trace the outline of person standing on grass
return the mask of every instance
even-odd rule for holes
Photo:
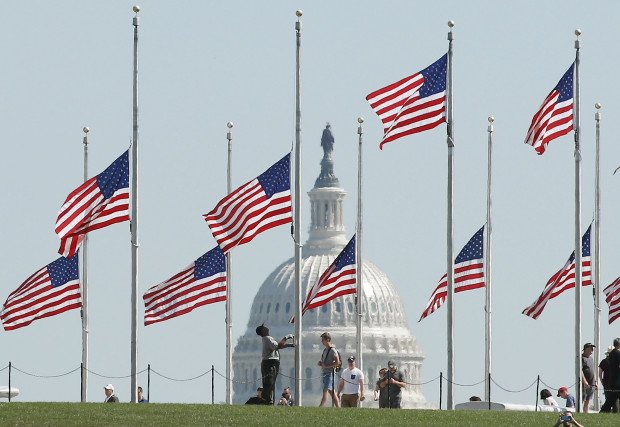
[[[104,403],[118,403],[119,399],[114,395],[114,386],[111,384],[109,384],[104,387],[104,393],[106,397],[104,401]]]
[[[374,392],[375,392],[375,400],[379,400],[379,408],[387,408],[388,404],[387,383],[383,382],[385,375],[387,371],[387,368],[381,368],[379,371],[379,379],[377,380]]]
[[[392,409],[401,409],[402,389],[407,385],[404,381],[404,375],[397,368],[395,362],[389,360],[388,365],[388,369],[383,380],[381,381],[380,386],[387,387],[388,407]]]
[[[581,356],[582,372],[581,378],[582,382],[583,404],[583,411],[588,414],[589,411],[590,401],[594,393],[594,391],[597,387],[596,372],[592,356],[595,346],[590,343],[586,343],[583,347],[583,351]]]
[[[620,397],[620,337],[613,340],[613,349],[608,356],[609,364],[609,371],[610,375],[609,379],[611,388],[605,395],[606,400],[601,408],[601,412],[611,412],[613,406],[615,406],[617,401]]]
[[[611,379],[611,375],[609,355],[614,348],[613,346],[609,346],[605,352],[604,357],[599,364],[599,378],[600,382],[603,386],[604,390],[605,401],[612,399],[608,396],[610,391],[614,389],[613,384]],[[618,412],[617,401],[615,404],[605,409],[601,408],[601,412]]]
[[[357,407],[359,402],[363,401],[365,399],[364,392],[364,376],[361,370],[357,368],[355,364],[356,359],[355,356],[349,356],[347,360],[348,364],[348,367],[342,371],[341,377],[339,381],[338,393],[341,403],[341,407]]]
[[[334,386],[334,375],[336,367],[340,364],[339,355],[335,347],[331,341],[331,336],[328,332],[324,332],[321,336],[321,341],[325,348],[323,350],[321,360],[317,363],[322,369],[322,379],[323,387],[322,398],[319,406],[325,406],[329,395],[331,396],[333,405],[336,407],[340,407],[340,402]]]
[[[262,395],[264,400],[273,405],[274,401],[275,386],[280,364],[280,360],[279,349],[296,346],[293,344],[287,344],[286,341],[293,338],[293,335],[284,336],[278,343],[274,338],[269,335],[269,329],[263,324],[256,328],[256,334],[262,337],[262,350],[261,373],[263,381],[263,390]]]

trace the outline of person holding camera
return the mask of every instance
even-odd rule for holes
[[[554,425],[554,427],[564,426],[568,427],[569,426],[584,427],[574,419],[572,412],[568,411],[566,411],[559,416],[558,419]]]
[[[402,372],[397,369],[395,362],[389,360],[388,365],[388,370],[383,379],[379,384],[379,388],[387,387],[387,407],[390,408],[401,409],[401,403],[402,390],[406,385]]]
[[[281,395],[278,405],[281,406],[293,406],[294,404],[294,400],[291,393],[290,387],[285,387]]]
[[[376,382],[374,393],[375,397],[374,400],[379,402],[379,408],[388,408],[387,387],[387,383],[383,383],[385,376],[388,369],[386,368],[381,368],[379,371],[379,378]]]
[[[294,336],[290,334],[283,337],[278,343],[274,338],[269,335],[269,329],[263,324],[256,328],[256,334],[262,337],[262,351],[261,372],[263,383],[263,391],[262,396],[264,400],[273,405],[275,396],[275,386],[280,363],[279,349],[285,348],[294,347],[294,343],[287,343],[287,340],[292,340]]]

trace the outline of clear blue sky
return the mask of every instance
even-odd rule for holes
[[[216,245],[201,215],[210,210],[226,190],[226,122],[234,121],[233,184],[238,185],[252,178],[288,151],[294,138],[295,9],[304,9],[302,37],[303,189],[309,191],[319,170],[321,132],[329,120],[335,137],[335,172],[349,195],[344,208],[349,236],[354,230],[356,187],[356,117],[365,116],[364,255],[387,273],[403,297],[411,329],[426,357],[421,374],[426,381],[446,370],[445,307],[420,323],[416,322],[438,280],[445,272],[446,145],[445,126],[389,144],[382,152],[377,149],[383,127],[364,100],[367,93],[428,66],[447,50],[447,20],[455,20],[454,84],[455,152],[455,255],[485,220],[487,115],[495,115],[493,281],[494,378],[504,389],[523,389],[539,375],[552,387],[573,384],[573,291],[551,301],[537,322],[520,313],[538,296],[549,277],[564,264],[573,247],[573,134],[552,142],[542,158],[523,143],[531,117],[574,59],[574,28],[582,28],[583,229],[592,218],[594,175],[594,102],[602,102],[602,287],[620,275],[617,194],[620,178],[611,174],[620,163],[619,148],[611,137],[619,133],[617,94],[615,24],[620,5],[609,0],[591,4],[576,1],[468,2],[369,1],[171,2],[149,0],[141,4],[140,51],[140,295]],[[82,179],[82,126],[90,126],[90,171],[98,173],[128,147],[131,134],[132,2],[4,2],[1,7],[0,132],[4,150],[0,170],[3,197],[0,296],[2,300],[34,271],[56,258],[58,240],[53,231],[57,211],[65,197]],[[130,373],[130,247],[127,223],[93,233],[90,240],[90,369],[114,377]],[[216,304],[168,322],[139,329],[139,364],[174,378],[191,378],[211,368],[225,371],[224,304]],[[81,329],[78,310],[0,335],[0,365],[12,364],[30,373],[52,375],[76,369],[81,359]],[[253,296],[266,276],[294,252],[286,226],[279,228],[234,251],[234,337],[244,333]],[[480,290],[455,296],[456,383],[469,384],[484,379],[484,292]],[[12,382],[23,391],[20,400],[80,400],[79,373],[44,381],[16,372]],[[150,394],[154,402],[210,402],[210,376],[180,384],[153,375]],[[129,380],[90,376],[89,401],[102,401],[104,384],[113,382],[122,401],[129,399]],[[583,291],[583,341],[593,341],[591,288]],[[535,389],[513,395],[493,387],[493,400],[534,404]],[[619,332],[606,323],[607,308],[603,301],[602,342],[607,346]],[[456,403],[484,391],[481,386],[455,388]],[[429,402],[438,402],[438,382],[422,388]],[[216,401],[224,400],[224,380],[216,377]],[[309,219],[307,198],[303,199],[304,235]]]

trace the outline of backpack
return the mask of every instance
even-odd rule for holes
[[[334,347],[330,347],[330,350],[333,350],[336,354],[338,358],[338,362],[334,369],[335,372],[340,372],[342,369],[342,358],[340,352]],[[330,354],[329,353],[329,351],[328,351],[326,355]]]

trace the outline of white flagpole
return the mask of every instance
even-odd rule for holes
[[[300,90],[300,58],[301,36],[301,24],[300,19],[304,11],[296,10],[297,22],[295,23],[296,37],[296,108],[295,145],[295,188],[294,217],[294,245],[295,267],[294,275],[295,279],[295,335],[296,339],[295,354],[295,401],[297,406],[302,406],[302,389],[301,385],[302,371],[302,314],[301,261],[302,249],[300,232],[301,228],[301,115]]]
[[[575,162],[575,264],[575,346],[574,350],[575,372],[575,392],[577,407],[577,411],[581,410],[582,399],[581,380],[581,297],[582,275],[581,228],[581,163],[580,140],[580,99],[579,76],[580,54],[580,40],[581,30],[577,29],[574,34],[578,37],[575,41],[576,57],[575,61],[574,118],[575,150],[574,154]]]
[[[601,115],[600,110],[602,106],[599,102],[595,104],[596,111],[595,115],[596,125],[596,140],[595,163],[595,207],[594,230],[594,276],[593,280],[594,288],[594,342],[596,350],[594,352],[594,366],[599,367],[600,335],[600,316],[601,312],[600,305],[600,262],[601,258],[600,253],[600,123]],[[599,390],[597,386],[594,396],[594,410],[599,412]]]
[[[357,284],[356,301],[356,309],[357,313],[356,326],[356,351],[358,363],[358,368],[363,371],[363,344],[362,325],[363,277],[362,239],[362,134],[363,136],[362,124],[365,120],[359,116],[357,120],[359,124],[357,131],[358,135],[358,189],[356,235],[356,280]],[[360,401],[360,406],[363,404]]]
[[[454,25],[454,21],[450,20],[448,23],[450,30],[448,34],[449,46],[448,54],[447,83],[447,129],[448,163],[447,204],[447,253],[446,257],[447,267],[447,354],[448,358],[447,377],[447,409],[452,411],[453,407],[454,358],[453,325],[453,298],[454,292],[453,261],[453,198],[454,194],[453,183],[453,168],[454,164],[453,155],[454,148],[453,131],[453,125],[452,78],[453,36],[452,29]]]
[[[87,401],[88,377],[88,272],[87,265],[88,243],[88,234],[85,234],[80,253],[82,261],[81,283],[82,287],[82,308],[81,312],[82,322],[82,365],[81,388],[81,402],[84,403]],[[83,138],[84,152],[83,171],[84,181],[88,181],[88,140],[87,136],[90,129],[87,127],[83,127],[84,136]]]
[[[226,254],[226,342],[226,404],[232,404],[232,317],[232,298],[231,287],[232,255],[230,251]],[[232,190],[231,171],[232,147],[232,134],[233,122],[227,122],[228,129],[227,136],[227,194],[230,194]]]
[[[140,6],[132,6],[135,13],[133,20],[134,31],[133,86],[133,127],[132,150],[132,182],[131,193],[132,199],[131,230],[132,276],[131,301],[131,402],[137,403],[137,375],[138,353],[138,335],[137,330],[138,320],[137,316],[138,306],[138,250],[139,246],[138,235],[138,121],[138,32],[139,22],[138,13],[140,10]]]
[[[494,116],[488,117],[488,164],[487,187],[487,205],[485,233],[485,259],[484,263],[485,273],[486,290],[485,295],[485,401],[490,403],[490,380],[492,364],[492,302],[491,257],[492,227],[491,218],[492,196],[492,154],[493,128]]]

